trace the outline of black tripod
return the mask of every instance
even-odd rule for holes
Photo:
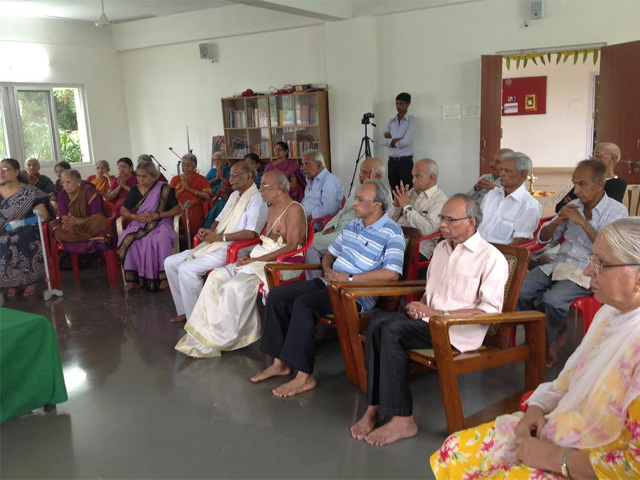
[[[359,150],[350,185],[348,197],[349,198],[352,190],[355,178],[356,173],[358,170],[358,164],[362,158],[369,158],[372,156],[371,149],[371,144],[373,141],[368,135],[368,126],[370,123],[373,127],[377,126],[369,120],[375,116],[371,113],[365,113],[361,121],[364,126],[365,130],[365,134],[361,141]]]

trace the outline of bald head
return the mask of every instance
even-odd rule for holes
[[[384,175],[385,171],[384,163],[378,158],[374,157],[370,157],[365,159],[361,165],[359,173],[359,180],[360,184],[364,184],[365,180],[377,180],[381,179]]]
[[[493,177],[497,179],[499,175],[500,171],[500,166],[502,159],[502,157],[506,154],[515,152],[509,148],[501,148],[494,153],[490,161],[489,168],[489,172]]]
[[[592,158],[601,163],[606,167],[606,177],[609,178],[613,177],[615,168],[621,157],[621,150],[616,144],[608,142],[600,142],[594,149]]]

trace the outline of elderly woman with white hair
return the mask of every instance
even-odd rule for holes
[[[584,339],[555,381],[540,385],[529,399],[527,412],[498,417],[495,422],[453,434],[431,458],[431,465],[437,480],[466,478],[483,479],[574,478],[588,479],[640,478],[640,217],[628,217],[609,224],[600,231],[593,245],[593,252],[584,273],[590,277],[592,290],[599,301],[603,303]]]

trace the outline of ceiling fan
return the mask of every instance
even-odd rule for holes
[[[124,23],[139,20],[155,17],[155,14],[148,14],[125,18],[111,21],[105,13],[104,6],[104,0],[101,0],[101,14],[95,22],[96,27],[106,27],[115,24]]]

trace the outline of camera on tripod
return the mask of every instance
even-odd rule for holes
[[[372,124],[374,127],[375,125],[370,122],[370,119],[375,118],[375,114],[370,112],[364,114],[362,120],[361,119],[361,124],[365,125]]]

